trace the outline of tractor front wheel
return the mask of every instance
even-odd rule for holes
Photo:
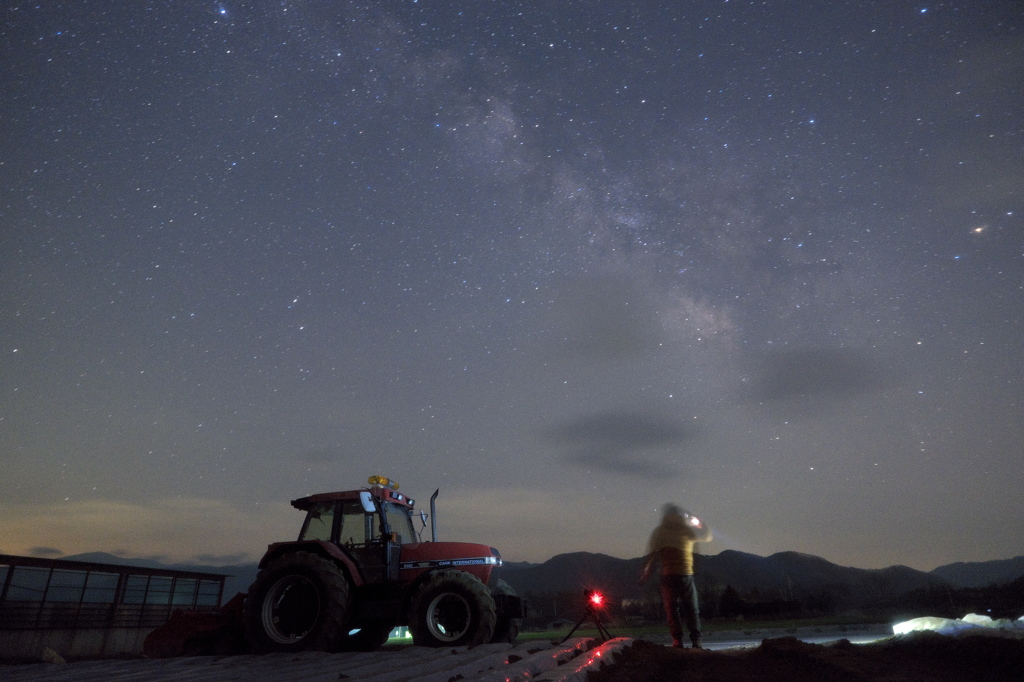
[[[516,597],[515,590],[503,580],[498,579],[491,589],[492,596],[495,600],[497,608],[497,615],[495,628],[490,641],[492,643],[516,643],[521,627],[522,618],[511,614],[502,606],[507,606],[506,597]]]
[[[409,627],[415,645],[435,647],[467,645],[471,646],[489,642],[494,631],[496,620],[496,605],[486,586],[472,574],[457,570],[441,570],[433,573],[421,584],[412,600],[409,621]]]
[[[261,570],[249,591],[244,608],[244,619],[247,636],[256,652],[313,650],[332,651],[337,649],[343,638],[349,614],[350,598],[348,581],[342,570],[329,560],[312,553],[298,551],[277,558]]]

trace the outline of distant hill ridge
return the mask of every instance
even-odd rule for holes
[[[839,566],[819,557],[795,552],[783,552],[764,557],[733,550],[725,550],[716,556],[695,555],[695,567],[701,584],[724,586],[728,585],[742,592],[757,591],[795,598],[829,589],[868,595],[895,595],[908,591],[949,584],[943,578],[902,566],[894,566],[882,569],[863,569]],[[540,565],[526,568],[501,569],[501,577],[519,592],[554,593],[568,593],[591,589],[601,589],[625,597],[637,596],[644,591],[637,581],[643,562],[643,558],[619,559],[605,555],[581,552],[559,555]]]
[[[1024,556],[1019,556],[1007,559],[982,562],[958,562],[944,565],[932,570],[931,574],[936,575],[956,585],[964,587],[982,587],[994,584],[1001,584],[1010,582],[1024,575]]]
[[[881,569],[863,569],[836,565],[818,556],[789,551],[764,557],[735,550],[726,550],[716,555],[695,554],[696,569],[702,582],[731,586],[740,591],[758,590],[789,595],[802,595],[839,587],[845,590],[894,594],[935,586],[976,587],[1007,583],[1024,576],[1024,556],[984,562],[959,562],[945,565],[928,572],[897,565]],[[557,555],[543,563],[507,562],[497,573],[519,593],[569,593],[595,588],[603,589],[624,597],[641,593],[637,581],[643,562],[642,558],[622,559],[598,553],[576,552]],[[256,562],[223,566],[178,563],[170,564],[156,559],[126,558],[100,551],[62,557],[71,560],[227,574],[225,600],[237,592],[246,591],[258,572]]]

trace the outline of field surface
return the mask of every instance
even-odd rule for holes
[[[853,644],[845,640],[827,644],[808,643],[791,636],[764,640],[759,646],[716,650],[675,649],[644,640],[637,640],[616,654],[615,663],[589,675],[588,682],[817,682],[823,680],[835,682],[1018,682],[1024,679],[1024,641],[983,635],[949,637],[930,632],[920,632],[864,644]]]
[[[932,632],[919,632],[893,637],[880,626],[842,627],[830,630],[818,627],[759,631],[729,631],[709,633],[706,650],[671,648],[664,634],[640,638],[617,637],[605,643],[583,636],[561,643],[540,639],[523,641],[513,647],[507,644],[437,649],[391,644],[371,653],[320,653],[188,657],[156,660],[136,659],[36,663],[0,666],[0,678],[8,682],[161,682],[218,682],[232,680],[277,680],[283,682],[350,680],[390,682],[512,681],[533,682],[720,682],[746,681],[771,682],[879,682],[1019,682],[1024,679],[1024,639],[988,635],[945,636]]]

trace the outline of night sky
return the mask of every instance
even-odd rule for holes
[[[861,568],[999,559],[1024,554],[1024,10],[1020,2],[593,0],[329,0],[136,2],[64,1],[4,4],[0,37],[0,552],[56,557],[86,551],[219,563],[256,560],[270,541],[293,539],[303,518],[288,501],[311,493],[360,487],[372,473],[393,477],[423,506],[438,487],[439,538],[492,544],[510,561],[540,561],[570,550],[639,557],[666,501],[705,517],[717,539],[699,551],[804,552]]]

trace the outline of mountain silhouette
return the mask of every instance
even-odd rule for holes
[[[731,587],[743,593],[756,592],[788,599],[801,598],[827,590],[842,595],[855,595],[868,600],[891,598],[910,591],[946,586],[971,587],[1008,583],[1024,576],[1024,557],[984,562],[953,563],[925,572],[898,565],[880,569],[864,569],[841,566],[814,555],[788,551],[764,557],[734,550],[726,550],[716,555],[694,554],[698,585],[717,588]],[[497,577],[504,580],[519,594],[578,594],[595,588],[620,599],[634,598],[649,592],[658,581],[652,580],[645,588],[637,584],[644,558],[622,559],[599,553],[576,552],[557,555],[542,563],[507,562],[497,570]],[[101,552],[91,552],[64,557],[68,560],[226,574],[224,602],[238,592],[245,592],[259,571],[256,562],[223,566],[186,563],[167,563],[154,558],[127,558]]]
[[[959,562],[943,565],[930,572],[960,587],[981,587],[1006,583],[1024,576],[1024,555],[1008,559],[987,561],[983,562]]]
[[[721,589],[730,586],[743,593],[753,592],[782,599],[799,599],[828,591],[855,602],[872,602],[892,598],[910,591],[948,585],[944,578],[903,566],[893,566],[882,569],[863,569],[840,566],[816,556],[794,552],[783,552],[764,557],[733,550],[727,550],[713,556],[694,554],[698,586]],[[649,594],[655,581],[643,587],[637,582],[644,559],[620,559],[601,554],[578,552],[558,555],[540,565],[500,569],[500,577],[520,594],[580,593],[589,589],[598,589],[616,598],[629,599]]]

